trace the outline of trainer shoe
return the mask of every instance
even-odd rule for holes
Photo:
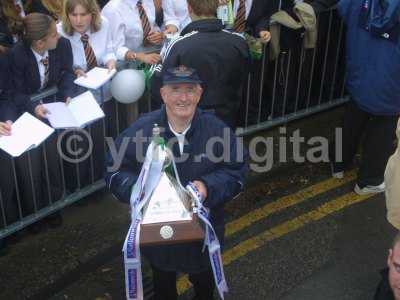
[[[354,191],[359,195],[376,194],[381,193],[385,191],[385,183],[383,183],[377,186],[368,185],[362,188],[359,187],[357,183],[355,186]]]

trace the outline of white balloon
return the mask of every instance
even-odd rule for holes
[[[111,83],[111,93],[114,98],[118,101],[125,104],[129,104],[138,101],[143,94],[145,89],[145,77],[144,72],[140,70],[130,69],[126,69],[117,73],[114,77]]]

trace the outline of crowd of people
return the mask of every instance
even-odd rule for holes
[[[232,127],[249,64],[249,52],[246,42],[238,35],[246,31],[268,41],[267,27],[270,8],[262,6],[261,1],[237,1],[234,14],[240,14],[240,26],[230,32],[225,31],[222,22],[215,18],[217,6],[223,4],[215,1],[129,0],[98,1],[93,0],[33,0],[29,1],[7,0],[0,3],[0,74],[1,78],[0,101],[0,135],[11,135],[11,123],[26,111],[45,122],[48,111],[43,104],[54,101],[54,96],[31,102],[31,97],[53,87],[57,87],[56,99],[66,102],[83,91],[73,81],[98,65],[113,70],[118,61],[134,61],[151,65],[165,62],[169,67],[179,62],[197,68],[204,63],[201,73],[205,93],[200,106],[208,110],[213,110]],[[57,135],[53,134],[43,146],[29,151],[12,161],[5,152],[0,153],[1,165],[8,166],[0,178],[2,203],[6,218],[1,220],[2,227],[38,210],[89,183],[90,172],[87,161],[76,165],[63,160],[57,150]],[[181,43],[174,43],[174,49],[167,49],[168,55],[162,58],[159,51],[168,36],[173,34],[182,36],[193,35],[180,51]],[[56,213],[30,227],[35,233],[48,224],[60,225],[62,220],[60,213]],[[111,97],[110,91],[106,87],[101,100],[104,109],[107,114]],[[99,122],[90,126],[92,138],[101,138],[102,127]],[[200,57],[201,61],[191,61],[190,55],[181,62],[172,60],[174,55],[186,55],[185,52]],[[156,109],[162,105],[157,89],[152,102]],[[95,160],[96,178],[101,177],[103,169],[96,167],[104,163]],[[207,49],[212,49],[208,55],[202,49],[202,42]],[[159,85],[156,74],[153,86]],[[151,51],[153,45],[158,51]],[[199,35],[192,34],[199,31]]]
[[[183,144],[173,150],[175,156],[200,151],[212,134],[219,136],[224,125],[234,129],[243,104],[244,87],[247,83],[248,73],[254,69],[247,35],[262,43],[269,43],[271,38],[270,27],[271,19],[278,20],[275,13],[285,9],[293,20],[317,15],[335,4],[347,27],[346,60],[347,74],[346,85],[350,98],[343,121],[343,144],[332,146],[331,157],[332,176],[342,178],[346,170],[351,167],[359,144],[363,143],[363,153],[355,190],[357,194],[379,193],[385,191],[384,173],[388,159],[395,149],[396,126],[400,111],[400,45],[399,0],[384,1],[388,5],[381,5],[380,1],[346,0],[315,0],[300,7],[301,13],[295,15],[292,9],[299,1],[232,0],[234,23],[228,24],[217,18],[218,8],[226,4],[227,0],[112,0],[108,1],[82,0],[2,0],[0,8],[0,136],[12,134],[11,125],[22,113],[28,112],[45,122],[48,112],[43,104],[53,101],[51,97],[32,102],[31,96],[57,86],[57,99],[66,102],[83,91],[73,81],[98,65],[113,71],[120,61],[158,65],[152,79],[151,90],[152,113],[134,123],[123,135],[130,136],[140,129],[149,129],[153,122],[166,126],[168,138],[189,139],[190,148]],[[0,198],[5,218],[0,220],[0,228],[34,212],[89,182],[88,166],[84,162],[79,166],[63,161],[57,149],[57,135],[53,134],[42,146],[29,151],[13,160],[0,150],[0,165],[4,166],[0,178]],[[241,191],[247,168],[246,163],[216,164],[192,161],[190,165],[183,164],[178,167],[186,182],[194,180],[211,212],[212,223],[217,227],[217,234],[223,244],[223,204]],[[158,252],[147,251],[156,277],[156,295],[170,295],[170,299],[176,299],[176,290],[171,280],[181,271],[190,273],[199,299],[209,299],[213,286],[209,264],[204,262],[199,245],[194,245],[186,257],[183,253],[179,262],[171,258],[178,251],[187,254],[189,250],[176,248],[160,257]],[[129,194],[140,166],[129,152],[128,158],[116,173],[107,174],[107,184],[120,201],[129,202]],[[33,225],[32,231],[40,231],[42,226],[59,226],[63,220],[58,212]],[[104,129],[97,123],[91,125],[91,134],[94,139],[100,138]],[[107,113],[107,102],[113,99],[107,88],[100,102]],[[388,261],[390,267],[398,245],[397,239]],[[103,171],[102,167],[96,169],[94,177],[101,178]],[[221,192],[221,186],[232,186],[229,193]],[[338,151],[343,155],[342,160],[337,161]],[[0,243],[0,249],[6,245],[4,238]],[[177,82],[165,80],[173,76]],[[392,213],[390,221],[399,217]],[[81,181],[76,182],[76,171]],[[104,165],[100,159],[95,165]],[[234,143],[232,152],[239,146]]]

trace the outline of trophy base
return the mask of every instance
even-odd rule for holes
[[[204,240],[204,231],[202,226],[199,221],[197,214],[193,214],[191,220],[187,221],[180,221],[160,223],[146,224],[141,224],[140,239],[140,246],[147,246],[162,245],[171,244],[186,243],[196,241]]]

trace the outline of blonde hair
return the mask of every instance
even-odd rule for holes
[[[31,46],[33,42],[46,38],[49,34],[51,29],[51,25],[55,22],[52,17],[48,15],[40,13],[31,13],[26,16],[23,21],[24,29],[23,40],[26,45]]]
[[[41,0],[41,2],[43,5],[49,12],[54,19],[57,20],[61,17],[62,13],[63,4],[63,0]]]
[[[0,15],[2,18],[3,16],[6,21],[7,26],[11,34],[15,34],[19,36],[22,35],[23,27],[23,21],[21,16],[17,10],[15,4],[14,0],[2,0],[2,3],[0,8],[1,10],[1,15]]]
[[[91,27],[91,32],[98,32],[101,28],[101,18],[100,9],[98,5],[96,0],[64,0],[64,4],[62,18],[62,27],[64,32],[68,35],[73,36],[74,30],[68,16],[70,14],[73,12],[77,5],[80,5],[86,9],[88,13],[92,14]]]

